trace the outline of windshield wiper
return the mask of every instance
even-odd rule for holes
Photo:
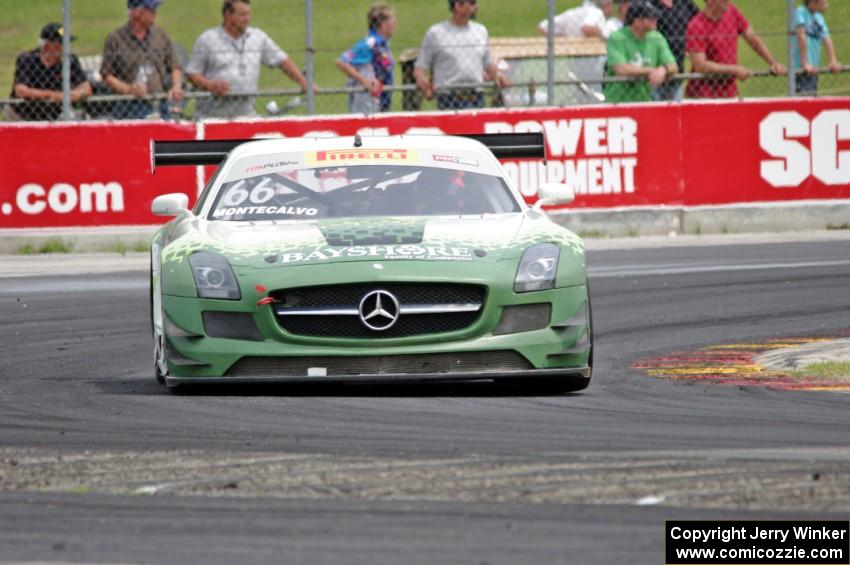
[[[388,171],[381,176],[360,181],[334,189],[334,191],[340,191],[351,192],[367,186],[372,186],[385,181],[403,177],[411,174],[411,171],[397,172],[399,171]]]

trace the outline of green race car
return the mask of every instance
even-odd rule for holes
[[[564,390],[580,390],[589,384],[592,365],[592,331],[584,248],[579,237],[551,221],[538,207],[528,207],[495,156],[544,157],[542,134],[510,134],[493,136],[409,136],[169,142],[153,142],[154,164],[219,164],[191,211],[185,194],[160,195],[152,204],[153,214],[175,217],[157,232],[152,243],[151,302],[155,377],[170,387],[194,383],[447,381],[509,379],[516,383],[545,384]],[[541,185],[539,204],[570,202],[573,193],[566,185]]]

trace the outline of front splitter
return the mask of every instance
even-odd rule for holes
[[[280,375],[256,377],[166,377],[166,384],[170,387],[189,385],[217,385],[232,384],[253,385],[257,384],[316,383],[348,383],[371,384],[388,384],[397,383],[475,381],[513,379],[563,379],[563,385],[575,385],[577,390],[587,387],[592,371],[590,367],[563,369],[543,369],[487,373],[477,372],[398,374],[386,374],[328,375],[315,376],[297,375]]]

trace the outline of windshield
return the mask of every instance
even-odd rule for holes
[[[240,162],[231,170],[239,171],[239,178],[225,179],[208,218],[229,221],[305,220],[366,216],[413,216],[498,214],[519,211],[519,206],[502,177],[471,171],[469,166],[458,168],[386,164],[362,164],[332,167],[292,168],[296,163],[279,158],[269,166],[252,164],[257,161],[252,158],[247,168]],[[264,171],[256,175],[255,170]]]

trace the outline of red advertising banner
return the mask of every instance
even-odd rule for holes
[[[149,148],[151,139],[194,139],[196,125],[159,122],[114,122],[82,124],[0,124],[0,228],[130,225],[162,223],[162,219],[151,215],[150,206],[154,197],[168,192],[186,192],[195,200],[195,171],[193,167],[161,169],[152,177]]]
[[[819,98],[803,100],[770,100],[741,103],[731,102],[709,104],[693,103],[683,105],[681,109],[682,131],[682,151],[681,168],[686,182],[685,205],[721,204],[743,202],[850,198],[850,101],[846,98]]]
[[[505,160],[504,168],[523,195],[532,202],[540,182],[565,182],[578,194],[572,208],[600,208],[647,206],[688,206],[817,199],[850,199],[850,101],[846,97],[760,101],[687,102],[680,104],[606,105],[577,107],[379,115],[294,118],[232,122],[180,123],[117,122],[74,124],[0,124],[0,228],[154,224],[163,220],[150,215],[150,203],[158,194],[185,191],[193,201],[203,177],[195,167],[161,167],[151,176],[149,148],[150,139],[226,139],[261,137],[342,136],[360,134],[483,133],[544,131],[549,162]]]

